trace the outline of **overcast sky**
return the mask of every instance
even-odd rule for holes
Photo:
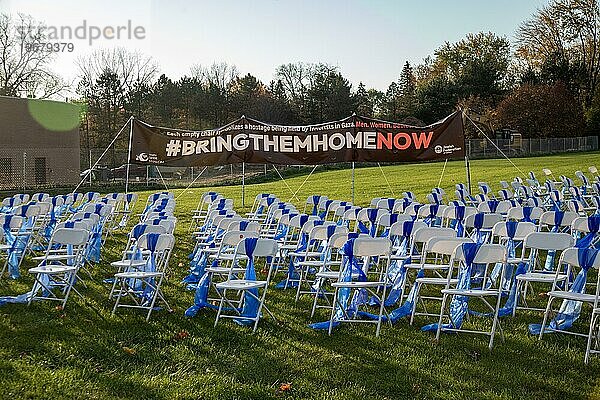
[[[228,0],[198,1],[186,0],[0,0],[0,12],[29,14],[49,26],[78,28],[85,21],[87,27],[105,28],[125,26],[131,21],[132,30],[138,27],[138,35],[143,39],[96,40],[89,44],[89,39],[62,40],[74,43],[74,52],[57,54],[55,69],[65,77],[73,80],[77,73],[75,58],[102,47],[122,46],[151,55],[158,63],[162,72],[174,79],[189,73],[193,64],[209,65],[221,61],[236,65],[241,73],[251,73],[267,84],[272,78],[276,67],[284,63],[297,62],[325,62],[337,66],[355,87],[360,80],[368,87],[385,90],[391,81],[396,80],[405,61],[417,64],[446,41],[455,42],[470,32],[492,31],[512,40],[518,25],[548,1],[542,0],[256,0]],[[121,30],[121,35],[127,35],[127,30]]]

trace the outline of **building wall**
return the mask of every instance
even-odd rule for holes
[[[79,182],[80,164],[79,131],[79,108],[74,105],[61,102],[5,97],[0,97],[0,187],[5,188],[36,187],[74,185]]]

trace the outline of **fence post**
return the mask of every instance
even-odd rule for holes
[[[23,190],[25,190],[26,184],[26,152],[23,152],[23,177],[22,175]]]

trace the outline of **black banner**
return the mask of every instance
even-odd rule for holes
[[[464,133],[461,113],[457,111],[439,122],[425,127],[418,127],[357,116],[352,116],[342,120],[317,125],[297,126],[272,125],[244,117],[218,129],[203,131],[190,131],[152,126],[133,119],[131,163],[170,166],[205,166],[244,163],[290,165],[311,165],[354,161],[359,162],[391,162],[422,161],[464,157]]]

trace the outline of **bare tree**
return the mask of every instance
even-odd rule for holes
[[[60,76],[56,74],[50,69],[50,65],[56,55],[45,46],[46,41],[43,25],[26,15],[20,14],[16,17],[1,12],[0,17],[0,94],[15,96],[21,96],[43,98],[47,98],[58,95],[68,87]]]
[[[538,68],[548,60],[552,60],[554,64],[558,61],[577,69],[583,73],[582,91],[584,103],[589,107],[600,78],[600,9],[597,0],[553,0],[550,4],[540,9],[532,18],[521,25],[517,37],[518,43],[517,56],[528,60],[531,65]]]
[[[214,63],[209,67],[204,67],[200,65],[195,65],[191,67],[192,76],[200,80],[205,85],[208,87],[215,87],[223,94],[227,92],[231,84],[239,77],[239,73],[235,65],[229,65],[224,62],[219,63]]]
[[[78,58],[76,62],[79,69],[79,77],[83,87],[91,87],[101,75],[107,72],[116,74],[124,92],[129,92],[143,85],[148,85],[152,83],[156,77],[159,71],[157,63],[149,56],[144,55],[139,52],[133,52],[121,47],[117,48],[105,49],[100,49],[87,56]]]

